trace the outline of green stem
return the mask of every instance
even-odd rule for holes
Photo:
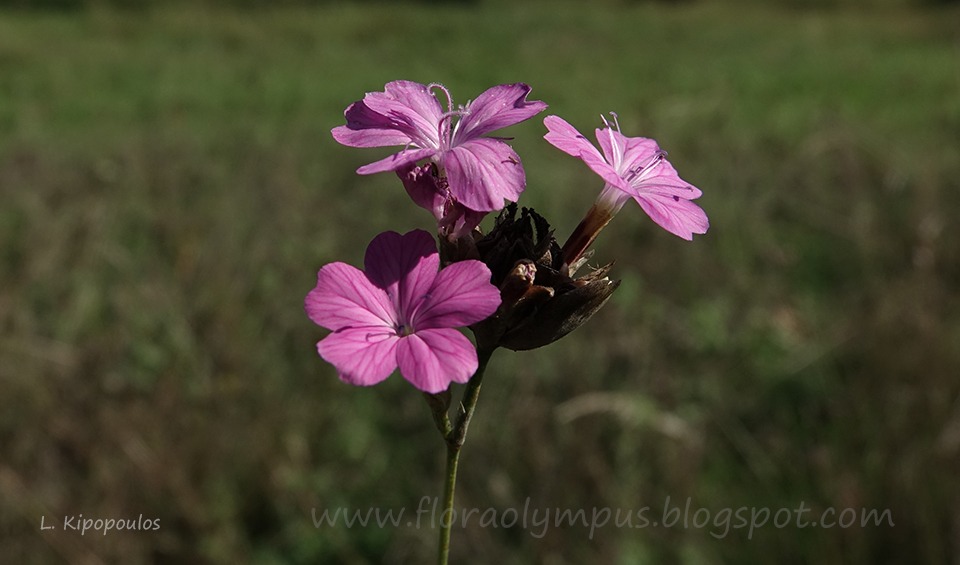
[[[448,433],[444,434],[447,448],[446,470],[443,507],[440,516],[440,532],[438,554],[438,565],[447,565],[450,544],[451,530],[454,520],[453,508],[459,456],[466,436],[468,426],[473,415],[478,399],[484,373],[494,348],[478,350],[478,368],[473,377],[468,382],[459,407],[456,423]]]
[[[459,450],[464,443],[468,427],[473,415],[478,399],[483,378],[486,368],[494,349],[478,349],[478,369],[472,378],[467,383],[458,412],[458,418],[451,434],[447,436],[447,444]]]
[[[448,444],[447,449],[446,472],[444,491],[444,500],[443,509],[440,515],[440,532],[438,554],[438,565],[447,565],[448,559],[452,524],[454,520],[453,514],[453,503],[460,450]]]

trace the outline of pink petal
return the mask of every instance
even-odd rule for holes
[[[495,86],[485,91],[467,106],[467,112],[459,123],[452,145],[455,146],[489,132],[513,125],[530,118],[545,109],[547,105],[541,101],[527,101],[526,97],[532,89],[527,84],[517,83]]]
[[[363,166],[357,169],[357,173],[364,175],[401,169],[422,159],[429,158],[438,152],[430,147],[425,149],[408,149],[392,155],[380,160]]]
[[[422,329],[463,327],[480,321],[495,313],[501,302],[500,292],[490,281],[491,273],[488,267],[480,261],[468,260],[451,264],[440,271],[412,323],[418,332]]]
[[[384,289],[399,313],[399,322],[410,322],[409,317],[416,309],[427,294],[437,275],[439,264],[439,256],[434,239],[428,232],[421,230],[413,230],[402,236],[396,232],[390,231],[379,234],[368,246],[364,260],[366,276],[377,287]]]
[[[387,295],[383,290],[376,288],[360,270],[341,262],[324,265],[317,274],[317,286],[307,294],[305,301],[305,309],[310,319],[320,326],[333,330],[354,326],[380,326],[392,329],[396,324],[396,312]]]
[[[709,221],[704,211],[693,202],[674,196],[660,194],[648,193],[635,196],[637,202],[653,221],[671,233],[687,240],[692,240],[693,234],[705,234],[709,226]]]
[[[456,202],[451,203],[446,206],[443,216],[438,220],[438,227],[443,234],[449,238],[456,239],[470,234],[481,222],[488,212],[478,212],[467,208]]]
[[[599,152],[579,131],[566,121],[558,116],[551,115],[544,118],[544,124],[547,128],[548,132],[544,137],[547,141],[559,149],[574,157],[583,158],[583,154],[590,154],[603,161],[603,158]]]
[[[334,366],[342,380],[353,385],[368,386],[376,384],[387,378],[397,367],[397,348],[400,338],[395,332],[386,330],[381,327],[355,327],[332,333],[317,344],[318,352],[322,358]]]
[[[595,134],[599,144],[608,162],[612,164],[617,164],[617,170],[623,173],[639,168],[652,161],[661,152],[658,144],[652,139],[640,137],[630,138],[611,128],[596,128]]]
[[[627,189],[628,185],[614,168],[594,146],[591,142],[570,124],[558,116],[549,116],[544,119],[544,123],[549,132],[543,137],[551,144],[570,155],[582,159],[588,167],[601,177],[605,182],[622,189]]]
[[[478,366],[477,352],[469,340],[457,331],[452,329],[426,329],[402,338],[398,344],[396,357],[402,375],[417,388],[428,393],[438,393],[447,389],[451,382],[464,383],[473,375]]]
[[[344,145],[355,147],[374,147],[404,145],[411,143],[412,139],[410,135],[399,130],[396,121],[375,112],[365,105],[362,100],[349,105],[344,114],[347,121],[346,125],[333,128],[331,132],[336,141]]]
[[[431,163],[419,166],[410,163],[399,169],[396,172],[409,196],[419,206],[431,212],[438,221],[444,216],[444,209],[447,198],[445,191],[439,187],[435,173],[435,164]]]
[[[443,110],[439,102],[430,92],[426,85],[410,81],[394,81],[387,84],[384,92],[367,93],[363,100],[364,104],[374,112],[394,120],[398,128],[405,133],[409,134],[412,140],[421,147],[439,148],[439,125]]]
[[[517,201],[525,186],[525,175],[518,156],[509,145],[501,141],[489,138],[477,138],[457,146],[441,155],[441,164],[447,173],[450,192],[461,204],[472,210],[483,212],[502,209],[505,200]]]
[[[672,165],[665,158],[644,174],[642,180],[634,185],[640,192],[653,192],[673,196],[688,200],[698,199],[703,194],[700,190],[681,179]]]

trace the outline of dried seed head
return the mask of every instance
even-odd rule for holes
[[[620,282],[605,277],[611,265],[594,270],[579,278],[571,278],[586,259],[582,257],[576,264],[567,266],[548,222],[532,209],[522,208],[518,219],[516,204],[511,204],[501,212],[491,233],[475,241],[475,249],[448,248],[448,254],[479,257],[492,271],[492,282],[500,288],[502,301],[500,308],[493,316],[473,326],[480,347],[502,346],[514,350],[527,350],[541,347],[559,339],[586,322],[609,298]]]

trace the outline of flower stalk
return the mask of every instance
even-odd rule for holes
[[[446,408],[428,398],[428,402],[433,412],[434,419],[443,435],[447,448],[446,467],[443,500],[443,508],[441,512],[438,552],[438,564],[444,565],[448,563],[449,550],[454,513],[453,509],[459,457],[478,399],[483,377],[494,348],[478,350],[479,365],[476,372],[467,384],[461,400],[455,425],[451,426]],[[437,412],[442,408],[442,413]],[[446,422],[445,426],[440,423]]]

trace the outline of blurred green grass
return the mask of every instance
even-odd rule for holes
[[[454,560],[513,563],[755,563],[780,555],[785,562],[953,562],[958,558],[960,442],[960,233],[960,36],[957,10],[812,11],[712,3],[666,4],[484,3],[469,5],[363,4],[246,12],[217,8],[0,13],[0,403],[0,547],[15,562],[401,563],[431,560],[435,532],[429,529],[313,528],[312,507],[410,507],[439,492],[443,450],[422,399],[397,376],[370,390],[345,387],[313,351],[323,333],[303,316],[302,302],[321,264],[338,259],[359,265],[365,245],[378,231],[431,227],[390,175],[358,178],[353,169],[385,153],[341,148],[328,135],[348,103],[396,78],[444,82],[461,103],[496,83],[521,81],[582,131],[597,125],[600,112],[617,111],[625,132],[657,138],[684,177],[701,188],[712,230],[689,244],[660,231],[635,208],[624,210],[596,243],[598,261],[615,260],[623,285],[596,319],[555,346],[533,352],[496,354],[463,458],[457,504],[466,507],[568,507],[661,508],[666,496],[716,510],[726,506],[890,508],[895,528],[763,529],[748,540],[741,530],[719,540],[698,529],[615,529],[551,528],[541,540],[520,529],[471,528],[454,532]],[[536,119],[511,129],[530,182],[522,202],[551,218],[564,238],[600,188],[585,166],[547,147]],[[39,531],[39,519],[76,515],[159,517],[161,531],[95,536]]]

